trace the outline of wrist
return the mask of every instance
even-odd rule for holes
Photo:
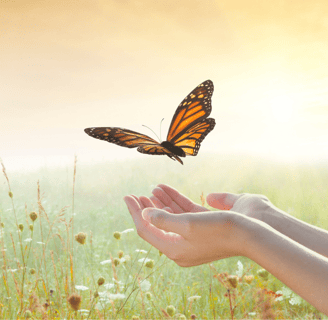
[[[259,220],[265,223],[270,226],[274,229],[279,230],[279,228],[284,222],[285,221],[288,214],[281,210],[273,206],[270,206],[264,209],[261,213]]]

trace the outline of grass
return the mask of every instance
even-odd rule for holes
[[[171,319],[193,319],[263,319],[267,318],[294,319],[324,319],[323,315],[293,293],[280,282],[249,259],[242,257],[231,258],[192,268],[180,268],[139,237],[122,198],[127,194],[148,195],[158,183],[167,183],[197,202],[201,204],[201,195],[221,191],[240,193],[244,192],[265,194],[278,207],[309,223],[328,229],[327,206],[326,201],[328,194],[328,167],[323,165],[284,165],[251,158],[234,158],[205,155],[186,159],[184,166],[161,157],[143,157],[141,161],[103,162],[85,165],[72,161],[72,168],[44,168],[31,172],[5,172],[0,179],[0,202],[2,282],[0,288],[0,319],[7,319],[127,319]],[[34,222],[30,217],[30,212],[36,212],[37,218]],[[120,233],[133,227],[133,232]],[[284,293],[276,302],[280,290]],[[87,239],[83,245],[83,236]]]

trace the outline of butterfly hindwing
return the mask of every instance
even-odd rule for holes
[[[212,131],[215,125],[215,120],[211,118],[207,118],[189,128],[185,130],[185,132],[176,139],[176,138],[173,139],[174,145],[183,149],[186,155],[197,156],[200,146],[200,144],[204,139],[209,132]]]
[[[167,137],[167,141],[174,143],[180,136],[184,134],[186,130],[209,116],[211,112],[211,99],[214,89],[213,83],[211,80],[207,80],[198,86],[181,102],[176,111],[172,119],[168,133]]]

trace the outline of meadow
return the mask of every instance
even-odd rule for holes
[[[279,208],[307,222],[328,230],[328,168],[326,164],[276,163],[250,157],[225,157],[214,155],[202,155],[195,158],[187,158],[183,167],[167,158],[145,156],[140,160],[132,160],[86,164],[78,158],[71,166],[50,168],[46,166],[34,171],[26,172],[5,170],[0,176],[0,240],[2,273],[0,291],[0,319],[216,319],[328,319],[255,263],[244,257],[235,257],[191,268],[181,268],[139,237],[123,200],[124,196],[130,194],[150,196],[153,188],[160,183],[169,184],[200,205],[208,193],[215,192],[253,193],[264,194]]]

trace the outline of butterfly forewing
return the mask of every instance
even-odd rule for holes
[[[146,135],[126,129],[114,127],[93,127],[91,128],[86,128],[85,131],[88,135],[97,139],[104,140],[124,147],[131,148],[135,148],[140,146],[147,145],[160,146],[158,142],[151,138]]]
[[[211,80],[207,80],[198,86],[181,102],[176,111],[171,122],[169,130],[167,137],[167,141],[173,142],[182,135],[183,135],[186,130],[209,116],[211,112],[211,99],[213,92],[214,88],[213,84]]]

